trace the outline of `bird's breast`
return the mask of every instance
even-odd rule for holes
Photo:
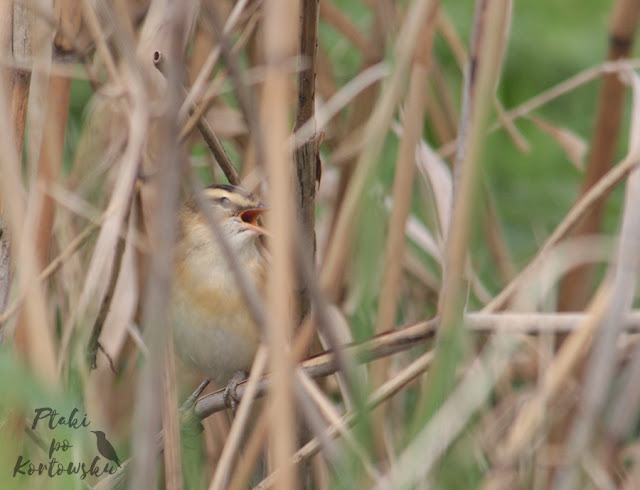
[[[183,261],[176,268],[172,298],[171,310],[175,348],[179,355],[187,362],[196,366],[209,378],[220,385],[226,384],[236,371],[249,371],[260,337],[259,330],[248,310],[243,295],[237,286],[231,272],[215,264],[206,264]],[[262,260],[254,260],[244,264],[245,268],[258,290],[261,290],[263,267]]]

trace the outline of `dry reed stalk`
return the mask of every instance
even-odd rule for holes
[[[361,362],[367,362],[373,359],[399,352],[417,344],[432,336],[438,323],[438,319],[431,319],[388,332],[370,339],[360,344],[352,344],[344,347],[344,356]],[[300,366],[313,378],[324,376],[335,373],[339,365],[334,352],[326,352],[303,361]],[[203,418],[215,412],[226,408],[221,391],[203,397],[196,402],[195,410],[198,417]],[[260,380],[257,396],[262,396],[267,392],[267,387],[272,388],[272,382],[265,378]],[[237,391],[238,396],[242,398],[245,387],[245,382],[238,384]]]
[[[5,214],[12,239],[12,247],[19,252],[15,258],[16,270],[20,270],[20,282],[21,294],[25,294],[25,321],[16,333],[15,347],[24,354],[38,377],[43,381],[56,385],[53,339],[47,318],[45,301],[42,289],[36,279],[38,272],[34,230],[25,224],[26,209],[20,173],[21,166],[21,156],[17,151],[16,142],[22,142],[21,134],[24,129],[24,121],[20,116],[22,110],[26,111],[27,79],[17,75],[12,81],[12,86],[0,88],[0,105],[4,117],[0,117],[0,141],[4,149],[4,156],[0,161],[2,193]],[[15,56],[23,59],[30,55],[30,20],[25,14],[24,7],[14,9],[13,33],[12,38],[21,36],[21,42],[17,43],[18,51]],[[6,96],[10,93],[14,96],[10,106]],[[7,116],[18,116],[13,120],[9,120]],[[16,26],[15,21],[21,22]]]
[[[589,314],[579,313],[502,313],[492,314],[470,313],[465,319],[465,324],[473,331],[485,334],[491,333],[502,335],[549,333],[578,331],[582,324],[590,320]],[[386,333],[360,345],[347,347],[364,362],[382,355],[388,355],[412,346],[417,342],[422,342],[437,330],[437,320],[423,322]],[[366,407],[373,409],[381,402],[393,395],[427,368],[432,358],[431,352],[413,362],[372,394]],[[313,377],[325,375],[335,371],[336,364],[332,354],[326,353],[303,362],[301,366]],[[200,398],[195,407],[196,414],[200,417],[207,417],[216,411],[227,409],[223,397],[223,389]],[[259,452],[265,436],[267,417],[261,417],[255,427],[259,437],[251,439],[249,451],[252,455],[248,460],[253,461]],[[230,488],[241,488],[248,477],[252,467],[245,464],[238,466],[237,472],[231,483]],[[296,465],[314,454],[319,449],[318,440],[313,440],[295,454]],[[624,323],[625,328],[634,332],[640,331],[640,311],[636,310],[625,318]],[[264,380],[260,380],[257,385],[256,396],[262,396],[265,392]],[[243,397],[246,381],[238,385],[238,396]],[[345,423],[350,424],[354,421],[354,414],[347,414],[343,419]],[[335,427],[329,429],[330,437],[336,436],[337,432]],[[549,379],[554,380],[560,376],[557,370]]]
[[[260,162],[264,161],[265,143],[263,134],[263,130],[253,95],[248,84],[248,77],[244,75],[237,56],[231,49],[230,42],[214,5],[204,5],[204,13],[217,37],[221,54],[224,60],[234,88],[234,93],[248,127],[250,134],[255,145],[256,153]],[[287,58],[277,60],[279,65],[284,64]],[[268,62],[266,69],[268,72]]]
[[[367,123],[365,131],[365,145],[358,158],[353,175],[350,179],[335,224],[332,237],[324,259],[320,277],[321,286],[329,300],[335,300],[339,295],[341,280],[345,267],[347,257],[351,248],[353,224],[357,214],[361,197],[371,172],[377,162],[384,139],[403,88],[410,64],[413,58],[419,35],[430,4],[423,0],[416,0],[409,6],[405,19],[405,24],[400,31],[395,47],[394,66],[393,71]]]
[[[604,76],[598,99],[595,122],[592,135],[586,173],[582,183],[581,195],[585,194],[609,169],[613,162],[621,123],[625,92],[624,86],[615,72]],[[640,5],[636,2],[628,0],[618,0],[614,7],[609,30],[609,51],[606,59],[612,61],[626,58],[631,55],[634,37],[640,17]],[[559,294],[559,310],[579,310],[586,304],[592,285],[595,271],[593,266],[586,265],[569,273],[563,280]],[[574,230],[574,235],[587,235],[597,233],[600,229],[605,202],[601,200],[579,221]]]
[[[51,41],[51,27],[32,11],[28,15],[31,56],[30,62],[32,71],[29,92],[30,102],[27,114],[27,131],[30,136],[27,140],[25,166],[28,174],[27,193],[27,202],[24,229],[30,229],[26,233],[32,235],[35,242],[33,270],[39,273],[45,263],[53,222],[53,203],[43,190],[55,181],[61,164],[64,135],[69,94],[64,79],[50,80],[50,72],[53,49]],[[30,329],[26,324],[33,321],[42,321],[43,325],[52,324],[52,318],[42,317],[37,320],[29,317],[27,311],[20,310],[17,317],[15,342],[18,346],[22,344],[29,350],[33,348],[30,344],[36,340],[24,334]],[[49,302],[48,289],[42,286],[40,294],[43,307],[41,314],[47,315],[46,306]],[[52,107],[51,95],[55,95],[60,99],[55,101],[56,107]],[[43,9],[50,16],[50,5]]]
[[[388,235],[386,243],[384,268],[381,283],[380,295],[374,332],[378,334],[394,327],[399,296],[405,243],[405,228],[413,194],[413,179],[417,146],[421,140],[428,73],[435,31],[435,23],[439,8],[439,2],[432,1],[424,21],[424,26],[418,41],[418,47],[410,76],[408,93],[405,104],[405,115],[396,164],[396,168],[393,186],[393,204],[388,223]],[[375,431],[374,438],[378,459],[384,460],[383,430],[385,426],[385,412],[380,409],[374,412],[373,426]],[[384,359],[372,365],[372,388],[378,388],[386,378],[389,365],[388,359]]]
[[[378,83],[362,91],[353,101],[349,113],[349,118],[342,132],[343,136],[337,144],[353,146],[352,140],[360,140],[372,115],[380,94]],[[352,179],[360,150],[364,143],[364,139],[356,151],[347,157],[340,175],[337,197],[333,200],[329,242],[334,244],[338,222],[346,196],[347,189]],[[361,52],[363,63],[362,73],[383,61],[385,52],[384,40],[374,28]],[[329,300],[335,302],[343,295],[342,281],[337,281],[334,287]],[[326,260],[329,251],[328,247],[322,260]],[[375,26],[379,26],[377,17]]]
[[[585,388],[579,412],[573,424],[568,442],[568,466],[561,468],[556,476],[554,488],[558,490],[566,490],[573,488],[578,477],[577,458],[585,451],[592,441],[595,425],[605,406],[611,383],[615,373],[616,353],[616,343],[623,326],[623,318],[632,307],[637,285],[637,277],[640,266],[640,257],[638,247],[640,240],[640,215],[637,211],[640,207],[640,170],[636,167],[630,174],[627,181],[625,203],[619,235],[619,246],[615,264],[610,272],[612,279],[610,300],[601,323],[607,327],[601,329],[586,368],[584,383]],[[640,163],[640,79],[635,72],[629,70],[628,74],[633,90],[633,101],[629,142],[629,153],[635,155],[636,161]]]
[[[242,490],[246,489],[255,467],[262,453],[263,455],[269,434],[269,414],[264,413],[259,417],[254,429],[252,435],[247,444],[244,454],[243,464],[238,465],[229,483],[229,490]]]
[[[165,488],[176,490],[182,490],[183,486],[181,441],[178,414],[177,393],[175,363],[175,356],[172,335],[166,335],[166,350],[164,356],[163,376],[162,423],[162,430],[164,438],[164,450],[163,454],[164,464]]]
[[[304,255],[302,259],[313,266],[315,265],[315,207],[316,187],[321,172],[319,154],[319,145],[322,138],[316,133],[315,104],[319,10],[319,0],[302,0],[300,15],[299,52],[297,90],[297,107],[294,128],[294,132],[305,125],[309,125],[312,132],[310,139],[297,142],[294,157],[297,178],[294,189],[297,205],[296,219],[300,227],[299,242]],[[310,294],[301,282],[299,285],[298,312],[300,318],[307,315],[311,306]]]
[[[444,10],[440,10],[438,17],[438,30],[446,41],[453,54],[462,73],[468,64],[468,54],[464,43],[460,37],[452,21]]]
[[[92,38],[96,44],[96,52],[106,70],[110,82],[118,85],[120,78],[116,67],[116,63],[107,44],[107,38],[100,24],[97,14],[89,0],[82,0],[82,14],[88,30]]]
[[[180,114],[183,118],[192,106],[200,101],[205,91],[207,82],[220,56],[220,46],[216,46],[209,54],[207,58],[204,62],[181,108]],[[226,21],[222,31],[225,36],[230,34],[235,28],[241,14],[248,4],[248,0],[241,0],[236,2],[232,11]]]
[[[4,316],[6,310],[9,293],[11,276],[10,273],[10,237],[7,225],[2,217],[2,209],[0,209],[0,317]],[[2,324],[0,321],[0,344],[2,343],[3,337]]]
[[[498,457],[505,462],[513,462],[525,449],[529,448],[533,438],[540,435],[544,415],[547,407],[565,386],[575,369],[582,361],[587,354],[593,340],[594,333],[601,322],[607,307],[610,294],[610,286],[606,282],[592,301],[585,318],[578,327],[565,341],[547,369],[539,388],[533,398],[520,410],[516,419],[511,426],[505,441],[498,447]]]
[[[272,237],[270,247],[272,262],[267,284],[267,298],[268,312],[266,336],[270,354],[270,369],[273,375],[273,390],[270,395],[269,407],[270,431],[270,449],[274,467],[279,470],[280,476],[278,483],[279,488],[288,489],[296,488],[296,476],[290,463],[290,456],[294,453],[296,434],[296,416],[293,397],[293,361],[290,343],[294,324],[294,273],[292,257],[293,247],[293,227],[296,220],[293,187],[293,161],[286,145],[289,130],[288,109],[291,104],[290,96],[292,87],[290,77],[282,63],[295,55],[298,26],[298,0],[271,0],[264,3],[264,42],[267,73],[263,87],[260,115],[261,129],[264,139],[260,142],[260,133],[251,134],[257,139],[257,154],[261,155],[261,144],[264,148],[265,166],[269,184],[269,193],[272,210],[267,220]]]
[[[147,102],[147,93],[150,89],[145,84],[140,73],[140,69],[130,49],[132,41],[123,33],[115,37],[121,45],[119,50],[125,53],[123,69],[128,80],[127,92],[130,103],[127,108],[129,132],[125,148],[119,160],[119,171],[105,213],[105,220],[100,232],[90,261],[88,265],[84,288],[77,306],[67,321],[73,323],[79,319],[91,318],[95,313],[87,314],[95,309],[95,301],[101,302],[107,285],[103,280],[113,269],[117,244],[126,217],[128,213],[145,148],[150,109]],[[84,3],[84,14],[93,37],[97,40],[97,49],[100,54],[100,40],[105,38],[96,13],[90,4]],[[98,4],[102,15],[111,21],[111,25],[119,25],[120,21],[116,19],[115,14],[103,4]],[[115,78],[111,81],[119,91],[123,81],[113,65],[113,74]],[[106,68],[113,61],[105,43],[104,63],[107,59]]]
[[[463,322],[470,332],[482,334],[531,334],[573,332],[589,319],[589,315],[584,313],[470,313],[466,315]],[[439,319],[433,318],[386,332],[362,343],[343,346],[344,356],[362,363],[401,352],[432,339],[439,326]],[[336,372],[339,365],[333,352],[326,352],[303,361],[300,365],[312,378],[326,376]],[[197,401],[195,410],[198,417],[205,418],[216,412],[227,408],[223,396],[223,389],[204,396]],[[630,332],[640,332],[640,311],[635,311],[624,320],[624,328]],[[264,396],[271,384],[265,377],[259,381],[256,397]],[[237,386],[237,394],[241,400],[246,388],[246,381]]]
[[[144,34],[145,29],[157,35],[163,31],[167,36],[164,40],[169,65],[166,92],[156,99],[145,99],[148,94],[138,93],[134,94],[142,99],[138,104],[155,103],[164,100],[162,115],[155,132],[149,135],[149,143],[158,145],[157,178],[149,182],[147,203],[149,236],[152,244],[146,286],[143,296],[142,309],[142,323],[149,354],[141,370],[136,397],[132,446],[134,455],[131,482],[133,488],[155,488],[155,480],[149,476],[156,474],[157,463],[156,450],[156,437],[161,421],[158,408],[162,403],[164,365],[169,327],[167,313],[172,277],[172,269],[166,265],[173,263],[173,249],[177,225],[176,216],[178,211],[180,166],[175,162],[182,162],[184,158],[177,139],[179,131],[178,113],[182,99],[183,41],[187,33],[189,9],[170,5],[166,6],[154,5],[148,15],[141,37],[142,41],[138,49],[146,45]],[[181,478],[181,472],[175,459],[179,453],[179,436],[174,412],[165,419],[174,432],[169,438],[174,447],[167,449],[173,457],[171,473],[173,478]],[[129,64],[130,76],[138,78],[139,82],[152,75],[151,53],[146,53],[149,57],[145,65],[147,72]],[[166,25],[162,19],[171,19]],[[141,130],[148,131],[146,125]]]
[[[26,18],[24,6],[16,5],[11,2],[4,2],[1,7],[0,14],[0,37],[1,49],[3,53],[12,54],[15,61],[26,62],[30,56],[30,46],[29,25]],[[14,139],[18,155],[22,154],[28,97],[31,74],[30,70],[3,69],[2,74],[5,90],[9,91],[11,121],[13,121]],[[4,316],[8,298],[11,278],[10,269],[10,250],[11,244],[9,223],[3,216],[5,212],[4,197],[0,192],[0,317]],[[4,336],[0,330],[0,344]]]
[[[358,458],[373,481],[376,481],[380,476],[378,471],[368,452],[353,436],[348,430],[346,425],[331,402],[323,392],[311,379],[303,370],[296,370],[296,379],[311,400],[315,403],[328,424],[337,430],[339,436],[343,438],[351,450]],[[329,442],[324,430],[315,436],[326,446]]]
[[[53,260],[49,264],[38,276],[38,281],[43,282],[53,274],[78,250],[97,229],[100,223],[95,223],[90,225],[82,232],[73,239],[61,253]],[[0,314],[0,329],[2,329],[3,324],[17,312],[22,305],[25,299],[24,293]]]
[[[291,146],[296,148],[300,141],[305,141],[313,136],[315,132],[325,130],[330,121],[334,119],[351,102],[356,103],[359,96],[371,86],[376,84],[385,76],[389,74],[388,70],[384,63],[378,63],[365,69],[335,92],[327,102],[319,106],[315,115],[315,121],[311,120],[304,124],[296,130],[295,137],[291,139]],[[349,163],[340,161],[335,155],[342,146],[350,149],[340,158],[347,160],[354,158],[361,149],[363,144],[361,130],[354,130],[349,135],[332,154],[334,165],[349,165]]]
[[[190,119],[180,132],[178,139],[180,143],[184,142],[194,126],[197,126],[203,139],[208,146],[215,160],[231,185],[240,185],[240,178],[235,168],[229,159],[220,141],[204,116],[206,108],[204,103],[200,107],[191,109],[189,113]],[[166,76],[166,67],[160,51],[154,52],[154,64],[162,74]],[[200,113],[197,116],[196,112]]]
[[[31,78],[31,69],[14,69],[11,74],[11,90],[10,99],[11,117],[14,124],[14,135],[16,147],[18,155],[22,155],[26,119],[29,94],[29,89]],[[31,60],[31,48],[30,25],[26,7],[17,3],[13,3],[13,7],[12,33],[11,37],[13,58],[16,63],[23,63],[29,67]],[[5,5],[11,5],[12,3],[7,1]]]
[[[396,394],[413,381],[429,367],[432,359],[432,353],[429,352],[424,354],[407,366],[377,389],[370,395],[367,401],[366,408],[370,410],[376,407]],[[293,464],[300,464],[306,461],[316,454],[320,448],[320,442],[318,438],[314,438],[297,451],[293,457]],[[272,473],[256,486],[254,490],[270,488],[274,485],[276,475]],[[340,424],[350,426],[356,421],[356,415],[353,411],[344,415],[340,420]],[[340,433],[335,425],[328,428],[326,436],[330,438],[336,436]]]
[[[198,77],[204,68],[210,53],[214,51],[214,39],[211,32],[207,29],[202,22],[197,21],[197,25],[194,29],[193,52],[188,61],[188,67],[187,71],[188,75],[188,79],[187,83],[189,87],[193,87]],[[210,72],[207,77],[207,79],[210,75]]]
[[[261,344],[256,353],[249,377],[247,381],[246,397],[243,397],[243,402],[239,407],[238,411],[235,415],[231,430],[226,440],[213,477],[209,486],[209,490],[217,490],[225,488],[228,486],[234,461],[234,457],[238,451],[242,436],[247,427],[253,402],[257,388],[258,380],[262,375],[267,364],[268,356],[268,352],[265,345]]]
[[[480,409],[492,391],[496,382],[508,366],[512,356],[520,342],[511,336],[499,334],[491,337],[483,351],[468,368],[464,377],[426,424],[403,451],[386,475],[375,484],[375,489],[384,489],[405,488],[426,480],[438,461],[458,437],[476,411]],[[431,369],[429,377],[436,375]]]
[[[71,82],[70,79],[52,75],[49,80],[49,89],[47,95],[49,103],[43,135],[37,174],[38,186],[42,189],[46,189],[52,186],[57,180],[61,169],[64,143],[67,121]],[[43,192],[40,208],[37,212],[38,217],[36,242],[38,258],[41,269],[46,262],[49,251],[55,210],[54,202],[52,198]]]
[[[456,160],[453,188],[453,208],[449,230],[446,240],[446,250],[444,270],[444,280],[438,309],[442,322],[437,335],[437,348],[431,375],[427,380],[416,416],[426,420],[444,403],[454,384],[457,365],[463,355],[464,333],[462,326],[462,313],[465,285],[464,275],[467,263],[469,235],[479,171],[479,163],[489,106],[501,66],[504,39],[502,33],[508,20],[505,16],[506,1],[488,0],[476,3],[472,51],[466,83],[468,87],[465,93],[468,106],[461,111],[460,133],[458,142],[459,150]]]

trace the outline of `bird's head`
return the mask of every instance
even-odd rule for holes
[[[254,195],[235,186],[227,185],[213,185],[203,190],[201,195],[206,203],[218,218],[222,228],[230,244],[237,252],[241,252],[244,247],[254,247],[257,238],[261,235],[269,235],[259,222],[259,218],[267,209],[263,203]],[[186,236],[193,234],[199,234],[204,229],[210,238],[208,223],[201,211],[196,201],[192,199],[185,204],[180,220],[181,235]]]

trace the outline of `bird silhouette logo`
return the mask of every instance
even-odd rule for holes
[[[100,431],[91,431],[96,435],[97,441],[97,447],[98,451],[103,457],[116,463],[119,468],[121,465],[116,452],[114,448],[111,444],[107,439],[104,432]]]

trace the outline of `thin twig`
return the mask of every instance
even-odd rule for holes
[[[251,92],[243,76],[236,58],[231,52],[228,39],[228,34],[222,26],[220,22],[217,8],[214,4],[204,3],[202,10],[203,14],[212,27],[217,37],[222,55],[226,63],[227,68],[233,82],[236,96],[239,104],[256,145],[256,150],[260,161],[263,161],[264,153],[264,144],[262,133],[262,129]]]
[[[240,178],[238,173],[226,153],[220,141],[215,134],[205,117],[202,114],[197,120],[196,124],[203,138],[210,149],[215,159],[227,178],[230,184],[235,185],[240,185]],[[161,73],[166,76],[166,61],[160,51],[155,51],[153,58],[154,64]],[[182,129],[179,138],[179,143],[183,143],[189,134]],[[188,115],[192,115],[197,108],[191,107]],[[185,94],[188,92],[184,89]]]
[[[464,319],[464,324],[471,332],[479,334],[505,333],[514,334],[529,334],[571,332],[588,319],[588,313],[468,313]],[[366,363],[376,359],[404,351],[433,338],[439,324],[437,317],[414,324],[405,326],[376,336],[362,343],[344,346],[345,355],[360,363]],[[299,365],[312,378],[327,376],[336,372],[339,367],[333,352],[329,351],[306,360]],[[216,412],[227,408],[224,398],[224,390],[218,390],[199,399],[196,404],[195,411],[199,418],[205,418]],[[634,310],[623,322],[624,328],[630,332],[640,332],[640,310]],[[256,397],[264,396],[270,386],[269,377],[264,377],[259,381]],[[246,387],[246,381],[238,383],[237,392],[238,396],[241,400]]]

